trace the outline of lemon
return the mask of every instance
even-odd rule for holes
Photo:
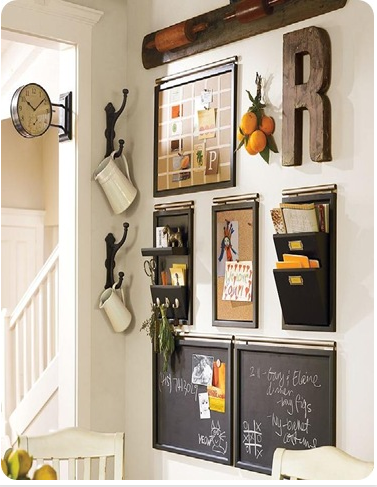
[[[8,467],[8,472],[11,479],[16,480],[17,480],[19,474],[20,466],[19,458],[17,450],[13,450],[10,454],[7,461]]]
[[[28,453],[28,452],[22,449],[18,449],[11,452],[8,457],[6,463],[7,463],[8,471],[12,479],[16,480],[17,479],[25,477],[29,471],[32,465],[33,459]]]
[[[32,480],[57,480],[57,474],[55,469],[51,466],[47,464],[45,464],[38,468],[34,473]]]
[[[3,459],[1,459],[1,467],[3,472],[7,477],[8,473],[8,467],[6,461]]]
[[[18,476],[20,477],[24,477],[29,471],[32,465],[33,459],[26,450],[18,449],[17,452],[18,452],[19,464],[19,471]]]

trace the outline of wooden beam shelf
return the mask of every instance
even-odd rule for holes
[[[142,58],[143,66],[147,69],[155,67],[208,50],[279,28],[342,8],[346,5],[347,0],[241,0],[231,4],[200,15],[153,33],[146,35],[143,40],[142,49]]]

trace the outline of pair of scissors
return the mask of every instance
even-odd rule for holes
[[[144,263],[144,271],[147,276],[150,277],[151,281],[151,284],[154,285],[155,283],[155,276],[156,262],[154,258],[149,259],[151,260],[145,260]]]

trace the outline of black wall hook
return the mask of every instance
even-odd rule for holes
[[[117,252],[126,240],[129,226],[129,222],[124,222],[123,225],[124,231],[122,239],[117,243],[115,243],[115,236],[111,233],[108,234],[105,239],[106,245],[106,257],[105,266],[107,270],[107,276],[106,280],[105,289],[113,286],[115,282],[113,273],[115,266],[115,256]],[[124,274],[123,272],[119,272],[119,280],[116,286],[116,290],[120,288],[123,280]]]
[[[114,159],[121,156],[123,149],[125,141],[123,139],[119,139],[119,147],[118,151],[114,154]]]
[[[120,115],[123,111],[125,107],[129,90],[127,89],[123,89],[123,101],[121,106],[117,112],[111,102],[106,105],[105,109],[106,115],[106,126],[105,135],[107,143],[106,146],[106,152],[105,157],[108,157],[114,150],[115,126],[115,124]],[[121,138],[118,143],[121,145]],[[123,148],[122,144],[120,151],[121,152]]]

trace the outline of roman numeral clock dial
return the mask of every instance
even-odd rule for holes
[[[47,131],[51,124],[52,118],[52,104],[46,90],[41,86],[35,83],[29,83],[17,89],[14,94],[11,101],[11,116],[14,127],[22,136],[29,138],[37,137],[42,135]]]

